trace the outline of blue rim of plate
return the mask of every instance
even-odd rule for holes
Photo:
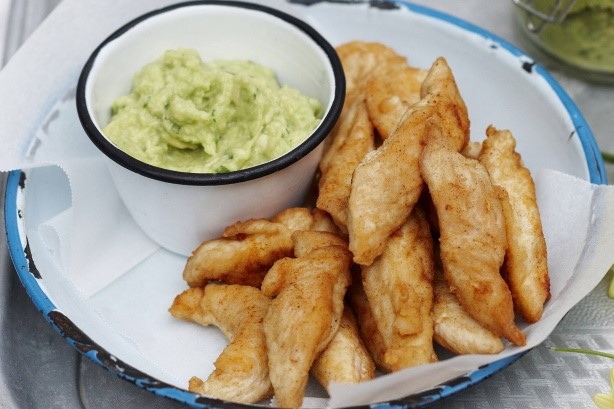
[[[253,408],[255,405],[244,405],[198,395],[160,381],[123,362],[112,355],[99,345],[81,330],[53,304],[39,284],[42,277],[33,261],[24,226],[22,210],[18,205],[20,196],[25,188],[26,174],[20,170],[9,171],[6,186],[4,211],[7,241],[10,255],[19,278],[36,306],[53,328],[66,339],[67,343],[91,360],[116,376],[157,395],[175,400],[196,408]],[[381,8],[383,3],[393,8],[404,7],[418,14],[438,19],[479,35],[496,43],[515,56],[525,59],[530,63],[532,70],[546,80],[550,87],[554,90],[570,116],[585,154],[591,183],[600,184],[607,184],[607,176],[599,148],[586,121],[576,105],[554,78],[541,66],[535,63],[517,47],[497,36],[479,27],[451,15],[405,1],[387,1],[375,0],[371,2]],[[360,406],[355,408],[392,409],[405,409],[422,407],[455,394],[480,382],[510,365],[526,353],[521,353],[494,362],[420,393],[411,395],[397,400]]]

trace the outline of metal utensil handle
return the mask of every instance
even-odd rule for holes
[[[566,17],[577,0],[554,0],[550,9],[546,12],[539,11],[534,6],[534,0],[512,0],[514,4],[523,10],[527,13],[526,26],[528,32],[537,33],[548,23],[553,23],[557,24],[563,21]]]

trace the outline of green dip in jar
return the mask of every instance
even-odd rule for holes
[[[560,22],[545,23],[537,33],[528,33],[534,42],[551,55],[569,65],[582,70],[614,76],[614,0],[576,0],[565,18]],[[549,15],[555,1],[549,0],[533,0],[530,5],[536,10]],[[528,18],[526,13],[522,12],[521,17]]]

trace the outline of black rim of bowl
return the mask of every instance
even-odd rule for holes
[[[177,4],[154,10],[132,20],[121,27],[104,40],[93,52],[82,69],[78,82],[76,94],[76,103],[79,119],[90,140],[108,157],[124,168],[152,179],[170,183],[186,185],[224,185],[247,181],[266,176],[291,165],[310,153],[323,141],[332,129],[341,112],[345,97],[345,78],[340,60],[335,50],[329,42],[313,28],[303,21],[279,10],[252,3],[212,0],[197,0]],[[86,103],[85,91],[89,75],[99,53],[105,46],[147,19],[175,9],[203,5],[213,5],[244,8],[270,14],[294,26],[304,32],[323,50],[330,62],[335,82],[334,97],[330,108],[312,134],[302,143],[289,152],[271,161],[250,168],[224,173],[192,173],[175,171],[157,167],[141,161],[127,154],[108,141],[93,122]]]

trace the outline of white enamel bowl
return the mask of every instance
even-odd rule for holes
[[[80,121],[91,140],[109,159],[110,170],[116,186],[126,206],[137,223],[151,238],[163,247],[182,255],[189,255],[203,240],[219,236],[225,227],[236,221],[256,217],[269,217],[285,208],[301,204],[310,185],[322,151],[321,143],[331,130],[342,108],[345,92],[345,81],[339,60],[332,46],[312,28],[302,21],[280,11],[255,4],[234,2],[198,1],[178,4],[146,14],[126,24],[106,39],[93,53],[85,65],[79,80],[76,99]],[[322,121],[307,140],[285,155],[261,165],[242,170],[220,174],[189,173],[167,170],[144,163],[124,153],[105,137],[102,130],[110,118],[110,107],[115,99],[130,92],[133,75],[168,49],[192,48],[197,50],[205,61],[222,60],[250,60],[270,68],[276,73],[278,81],[320,101],[325,110]]]

